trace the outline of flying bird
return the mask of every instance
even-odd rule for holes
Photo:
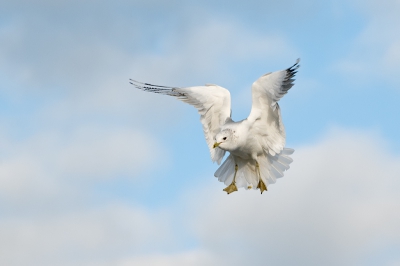
[[[140,90],[168,95],[194,106],[198,110],[204,133],[211,155],[212,161],[220,164],[226,152],[231,153],[213,175],[228,186],[223,190],[229,194],[241,187],[248,189],[259,189],[262,193],[267,190],[268,185],[275,183],[277,178],[283,177],[283,172],[289,169],[289,164],[293,161],[290,156],[295,150],[285,147],[285,131],[278,102],[294,84],[294,77],[299,67],[300,58],[296,63],[287,69],[265,74],[252,84],[252,106],[250,114],[246,119],[236,122],[231,119],[231,98],[228,90],[218,85],[210,84],[203,86],[188,87],[182,88],[156,85],[140,82],[130,79],[130,83]]]

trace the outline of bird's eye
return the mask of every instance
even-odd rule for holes
[[[223,140],[226,140],[226,137],[224,137]]]

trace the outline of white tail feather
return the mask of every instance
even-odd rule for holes
[[[233,180],[235,169],[235,164],[238,164],[238,171],[236,177],[236,186],[239,187],[251,188],[256,189],[259,182],[259,178],[256,170],[255,161],[251,160],[245,160],[230,154],[220,167],[217,170],[214,175],[220,182],[224,182],[227,185],[231,184]],[[280,153],[273,156],[269,154],[265,154],[263,157],[259,157],[258,162],[260,166],[261,179],[265,184],[267,186],[276,182],[277,178],[283,177],[285,171],[289,169],[289,164],[294,161],[289,155],[293,154],[294,150],[289,148],[284,148]]]

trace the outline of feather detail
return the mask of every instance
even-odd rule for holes
[[[259,181],[259,179],[254,160],[250,159],[246,160],[231,154],[227,158],[217,170],[214,175],[218,180],[226,185],[232,184],[235,170],[235,164],[238,164],[238,171],[236,177],[236,186],[248,188],[249,187],[256,189]],[[289,164],[293,162],[293,160],[289,155],[293,154],[294,150],[289,148],[284,148],[280,153],[273,156],[266,153],[258,158],[260,169],[261,179],[267,186],[276,182],[277,178],[280,178],[284,176],[284,172],[290,168]]]
[[[137,88],[146,91],[175,97],[178,99],[195,107],[200,115],[200,120],[202,124],[204,133],[210,152],[212,160],[220,164],[224,156],[225,152],[219,148],[213,148],[214,140],[215,136],[226,122],[230,120],[231,110],[231,100],[229,91],[219,86],[210,84],[203,86],[191,87],[183,88],[163,86],[139,82],[131,79],[131,84]]]

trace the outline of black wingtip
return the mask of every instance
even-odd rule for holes
[[[300,67],[299,62],[300,62],[300,58],[298,58],[295,63],[296,64],[294,64],[286,70],[290,72],[293,74],[297,73],[297,71],[296,70]]]
[[[132,82],[129,82],[133,85],[137,85],[140,84],[140,86],[150,86],[156,88],[164,88],[169,89],[176,88],[174,87],[168,86],[164,86],[158,85],[147,83],[140,82],[132,79],[128,79]]]
[[[138,82],[139,84],[141,83],[136,81],[132,79],[129,79],[129,83],[134,86],[137,87],[138,86]]]

